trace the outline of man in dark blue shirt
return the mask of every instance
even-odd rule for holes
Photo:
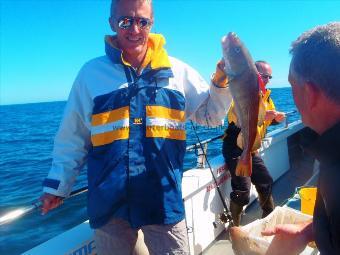
[[[289,81],[292,87],[294,100],[301,115],[303,123],[311,128],[320,135],[311,151],[320,162],[320,171],[316,203],[313,216],[313,221],[298,225],[294,224],[278,225],[274,228],[264,231],[262,235],[276,235],[266,254],[299,254],[309,242],[314,240],[321,254],[340,254],[340,201],[337,197],[340,193],[340,71],[340,22],[334,22],[322,26],[318,26],[302,34],[297,40],[293,42],[291,51],[292,57],[289,74]]]

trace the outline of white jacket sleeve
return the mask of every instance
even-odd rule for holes
[[[201,76],[197,71],[190,67],[191,66],[186,65],[186,66],[183,78],[184,80],[184,91],[186,99],[186,112],[187,118],[192,120],[201,125],[210,126],[212,127],[215,126],[223,125],[224,121],[231,103],[232,99],[229,88],[221,88],[216,86],[212,83],[209,85]]]
[[[54,146],[52,156],[53,159],[51,168],[49,173],[43,184],[43,191],[58,196],[67,197],[70,193],[75,180],[86,161],[88,150],[90,146],[90,126],[92,107],[93,104],[86,87],[81,80],[81,74],[79,74],[73,85],[67,102],[62,121],[54,141]]]

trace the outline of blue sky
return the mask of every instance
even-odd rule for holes
[[[90,59],[104,54],[103,35],[112,34],[108,22],[110,0],[0,0],[1,5],[0,32],[0,104],[10,104],[66,100],[74,79],[81,66]],[[254,60],[267,60],[273,67],[273,78],[270,87],[288,86],[287,76],[290,59],[288,51],[291,43],[304,31],[317,25],[340,19],[340,1],[230,1],[198,0],[154,0],[155,24],[152,31],[163,34],[167,41],[166,47],[169,54],[186,62],[196,69],[208,80],[222,54],[220,43],[221,37],[231,31],[236,32],[247,46]]]

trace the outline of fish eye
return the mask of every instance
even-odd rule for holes
[[[238,53],[241,51],[240,47],[235,47],[234,50],[237,54]]]

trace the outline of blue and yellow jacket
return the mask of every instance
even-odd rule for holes
[[[69,195],[76,177],[86,163],[88,180],[88,214],[91,226],[97,228],[103,225],[112,217],[128,220],[133,228],[151,224],[169,224],[178,222],[184,218],[184,209],[181,186],[186,143],[185,120],[190,119],[200,124],[213,126],[222,125],[231,101],[229,89],[207,84],[195,70],[181,61],[168,56],[164,48],[165,40],[162,35],[150,34],[147,53],[141,69],[136,71],[122,58],[122,52],[115,47],[115,37],[105,37],[106,55],[92,60],[85,64],[80,71],[71,90],[62,121],[54,143],[52,168],[44,182],[44,192],[64,197]]]

